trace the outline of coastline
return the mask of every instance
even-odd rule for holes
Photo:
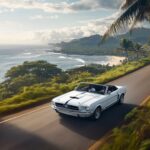
[[[57,65],[57,66],[63,70],[66,70],[76,68],[87,65],[92,64],[100,64],[104,65],[111,64],[111,61],[115,61],[117,59],[117,62],[120,63],[120,62],[118,59],[119,57],[121,61],[122,59],[123,61],[124,57],[107,55],[77,55],[60,53],[60,51],[48,50],[38,49],[27,49],[21,50],[19,51],[17,47],[16,49],[18,50],[13,49],[6,52],[8,53],[2,53],[0,56],[0,64],[1,62],[0,69],[1,70],[0,77],[0,81],[1,83],[4,79],[4,76],[6,72],[7,71],[12,67],[22,64],[25,61],[31,61],[44,60],[49,62],[49,63]],[[116,63],[112,65],[116,65]]]

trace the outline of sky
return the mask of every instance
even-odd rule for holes
[[[119,9],[122,4],[122,0],[0,0],[0,44],[40,44],[55,43],[63,41],[68,41],[77,38],[79,38],[96,34],[103,34],[107,29],[113,21],[120,13],[120,9]]]

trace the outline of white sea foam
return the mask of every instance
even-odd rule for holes
[[[84,64],[82,65],[76,65],[75,68],[77,67],[81,67],[86,66]]]
[[[57,52],[56,54],[56,52],[52,52],[48,51],[50,52],[45,52],[52,55],[59,55],[62,54]]]
[[[82,59],[79,58],[75,59],[75,60],[84,64],[85,64],[85,61]]]
[[[19,59],[28,59],[37,58],[42,56],[42,54],[34,54],[36,55],[33,54],[31,55],[19,55],[14,57],[14,58]]]
[[[67,59],[67,57],[63,56],[59,56],[60,59]]]
[[[59,56],[60,59],[65,59],[74,60],[83,64],[87,63],[82,59],[80,58],[69,57],[63,56]]]
[[[29,52],[27,52],[22,54],[26,55],[31,55],[33,53]]]

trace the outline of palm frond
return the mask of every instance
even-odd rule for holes
[[[122,7],[122,9],[126,9],[127,8],[136,1],[138,0],[126,0]]]
[[[123,27],[130,27],[128,26],[132,25],[131,28],[133,28],[137,22],[142,21],[147,18],[146,17],[145,14],[147,9],[148,12],[149,10],[150,12],[149,5],[150,7],[149,0],[135,0],[123,13],[111,26],[104,35],[102,41],[103,41],[108,37],[115,34],[120,29]]]

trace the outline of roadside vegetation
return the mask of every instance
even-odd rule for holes
[[[0,84],[0,114],[2,115],[16,111],[39,103],[49,102],[52,98],[69,91],[73,89],[78,83],[82,82],[105,83],[122,76],[142,67],[146,65],[150,64],[150,57],[146,57],[141,59],[137,61],[126,62],[121,65],[112,67],[108,66],[98,65],[91,65],[65,71],[63,71],[56,66],[49,63],[45,61],[26,62],[21,65],[11,68],[6,74],[6,80]]]
[[[149,97],[147,102],[142,106],[133,110],[126,116],[124,124],[119,128],[115,128],[104,143],[97,149],[102,150],[149,150],[150,148],[150,97]]]

